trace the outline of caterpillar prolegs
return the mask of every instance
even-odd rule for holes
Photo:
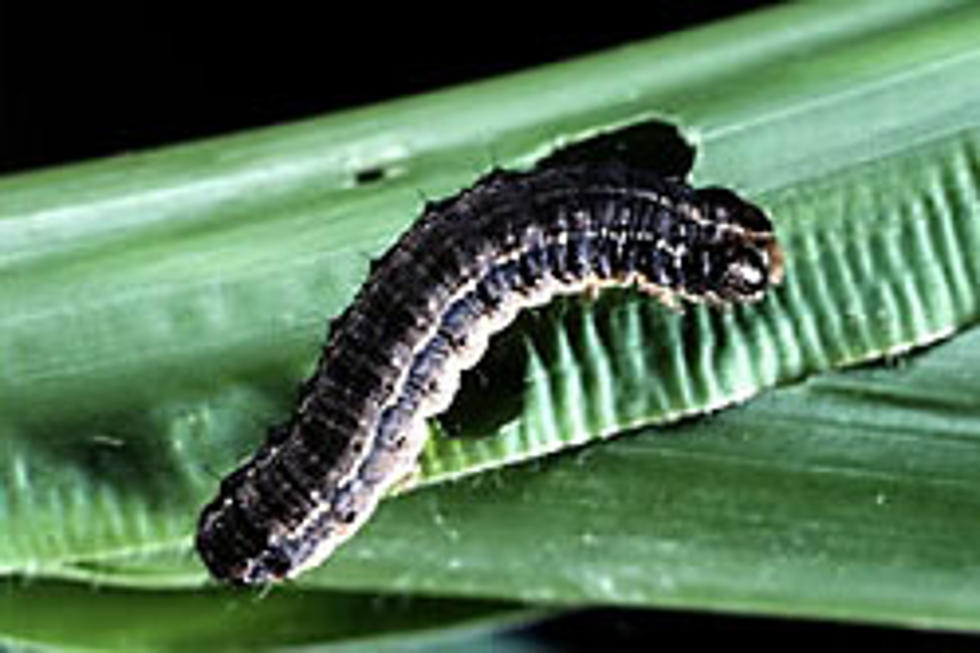
[[[307,382],[288,422],[272,430],[260,450],[222,482],[218,496],[202,511],[195,547],[215,578],[238,584],[259,584],[293,576],[323,561],[340,544],[358,530],[390,487],[413,470],[427,434],[426,419],[448,408],[457,389],[461,372],[479,361],[492,334],[506,327],[520,310],[546,303],[555,295],[597,291],[609,286],[633,286],[669,304],[679,300],[720,304],[755,301],[782,276],[782,257],[768,218],[760,209],[722,188],[697,188],[616,162],[541,167],[529,172],[494,171],[454,197],[428,204],[421,218],[378,260],[350,306],[333,323],[314,374]]]

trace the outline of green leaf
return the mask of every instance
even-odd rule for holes
[[[978,501],[975,359],[980,355],[975,329],[901,368],[802,378],[936,341],[976,322],[980,283],[978,198],[980,8],[971,3],[822,3],[783,7],[530,73],[280,128],[0,181],[0,439],[0,568],[151,588],[198,585],[204,574],[186,547],[198,508],[216,488],[214,474],[228,471],[288,409],[295,384],[309,373],[326,319],[349,301],[374,255],[419,212],[418,190],[437,197],[469,184],[492,160],[525,165],[562,143],[653,118],[672,120],[699,148],[694,180],[735,187],[769,208],[788,254],[786,282],[759,306],[721,312],[695,308],[680,316],[625,292],[552,304],[501,336],[432,441],[422,465],[429,483],[631,430],[613,442],[388,501],[363,533],[302,585],[572,603],[584,601],[693,606],[976,628],[980,608],[972,515]],[[742,408],[677,427],[661,438],[647,427],[730,404],[778,384],[789,384]],[[356,184],[358,170],[383,169],[381,181]]]
[[[741,407],[671,427],[641,429],[599,446],[426,489],[388,503],[355,542],[341,549],[329,563],[304,578],[304,583],[355,589],[391,587],[465,596],[508,596],[548,604],[590,602],[670,606],[706,606],[718,609],[878,621],[948,628],[975,628],[980,589],[976,547],[980,526],[974,516],[980,506],[976,469],[980,468],[980,378],[980,328],[973,328],[952,341],[885,365],[820,376],[764,395]],[[74,570],[116,582],[147,584],[155,568],[196,578],[194,559],[161,553],[105,560],[99,569]]]
[[[363,646],[365,651],[385,651],[390,643],[412,641],[432,646],[435,632],[442,638],[511,628],[544,614],[542,610],[533,611],[502,603],[352,594],[315,590],[286,592],[272,591],[265,595],[204,590],[140,590],[106,587],[93,587],[62,581],[26,581],[4,580],[0,586],[0,630],[3,642],[84,650],[198,650],[216,648],[223,650],[303,649],[304,645],[328,642]]]

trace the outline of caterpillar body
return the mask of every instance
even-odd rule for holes
[[[522,309],[544,304],[557,294],[592,293],[609,286],[632,286],[672,305],[677,299],[721,304],[755,301],[782,276],[782,257],[768,218],[760,209],[723,188],[694,189],[678,181],[613,161],[538,168],[529,172],[494,171],[454,197],[428,204],[423,215],[372,267],[371,273],[346,311],[333,322],[314,375],[304,384],[294,413],[285,424],[270,429],[267,440],[249,460],[222,481],[218,496],[202,510],[195,546],[214,577],[239,585],[261,584],[293,576],[323,561],[365,522],[387,490],[414,470],[427,433],[426,419],[446,409],[457,391],[461,372],[479,361],[491,335],[507,326]]]

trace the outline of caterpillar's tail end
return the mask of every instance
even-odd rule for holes
[[[238,586],[261,586],[284,579],[292,566],[291,559],[280,550],[268,547],[253,527],[243,521],[244,517],[240,514],[232,499],[220,496],[203,510],[199,522],[195,542],[195,549],[213,577],[220,582]]]

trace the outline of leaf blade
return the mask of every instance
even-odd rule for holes
[[[534,346],[539,393],[529,414],[546,434],[490,458],[574,444],[587,435],[648,421],[657,410],[668,418],[808,372],[927,341],[975,320],[977,141],[972,38],[980,13],[968,3],[942,3],[927,9],[868,4],[851,13],[831,4],[793,7],[557,68],[333,118],[137,157],[5,180],[0,221],[0,302],[17,309],[0,321],[0,411],[4,444],[3,519],[2,568],[138,584],[195,584],[203,577],[185,549],[198,503],[215,486],[208,469],[227,469],[289,404],[290,388],[313,356],[323,320],[346,303],[366,268],[366,252],[376,252],[415,213],[417,187],[438,195],[465,185],[488,160],[483,144],[492,139],[504,161],[527,161],[561,140],[658,115],[673,115],[703,136],[696,178],[732,184],[794,214],[785,236],[799,241],[784,294],[823,298],[816,314],[782,321],[767,308],[720,317],[692,311],[693,333],[670,316],[624,300],[606,331],[573,302],[541,328],[561,326]],[[568,601],[580,600],[767,610],[970,627],[976,596],[943,569],[973,569],[966,546],[945,558],[908,540],[905,563],[931,565],[933,573],[915,577],[929,588],[930,603],[917,612],[900,579],[876,584],[874,567],[863,575],[861,599],[836,612],[834,588],[799,555],[781,561],[824,592],[794,594],[795,583],[751,583],[759,562],[730,512],[696,514],[741,487],[770,500],[794,475],[776,467],[762,484],[742,458],[751,448],[693,438],[662,439],[636,463],[624,438],[583,455],[603,462],[600,482],[563,459],[500,474],[506,487],[448,486],[387,503],[364,537],[309,580],[310,584]],[[615,505],[620,488],[629,498],[649,475],[664,479],[655,498],[671,521],[618,534],[624,514],[632,523],[647,505],[636,497],[589,528],[620,544],[608,569],[574,520]],[[808,233],[882,202],[887,209],[849,239],[893,238],[864,254]],[[832,510],[838,490],[814,469],[795,483],[818,487],[775,511],[781,515],[822,496],[828,521],[861,526],[859,519]],[[651,390],[644,383],[660,365],[642,352],[663,322],[675,345],[659,350],[668,360],[686,346],[667,387]],[[672,517],[667,509],[690,477],[724,482]],[[393,171],[382,186],[352,188],[350,177],[367,165]],[[965,514],[973,495],[958,486],[957,542],[975,541]],[[929,501],[899,516],[901,525],[944,504],[927,483]],[[580,568],[546,574],[551,555],[587,558]],[[806,58],[803,80],[777,75],[786,57]],[[646,583],[634,580],[644,571],[617,563],[640,552],[652,567]],[[888,288],[858,284],[862,272],[887,270]],[[962,476],[971,453],[932,462]],[[769,550],[820,553],[773,536]],[[838,314],[856,293],[863,325]],[[607,352],[610,332],[629,345],[620,358]],[[764,433],[764,418],[733,427],[735,433]],[[799,37],[779,32],[805,19],[815,25]],[[708,355],[737,340],[723,356],[731,367],[715,367]],[[929,90],[932,102],[904,111],[921,88]],[[544,551],[522,558],[542,537],[539,524],[548,524]],[[869,111],[883,120],[880,131],[868,133]],[[777,438],[758,446],[780,451],[791,443]],[[907,256],[918,261],[909,277],[899,263]],[[699,554],[678,560],[678,541]],[[475,463],[445,452],[448,466]],[[943,603],[942,588],[955,587],[956,601]],[[803,343],[797,353],[781,346],[795,337]],[[861,178],[888,192],[865,193]],[[708,552],[716,558],[706,570],[696,565]],[[681,565],[670,572],[656,556]],[[608,392],[612,377],[626,392]],[[744,336],[719,338],[741,326]],[[65,331],[83,345],[65,345]],[[711,535],[719,523],[727,539]],[[713,336],[711,350],[696,345]]]

